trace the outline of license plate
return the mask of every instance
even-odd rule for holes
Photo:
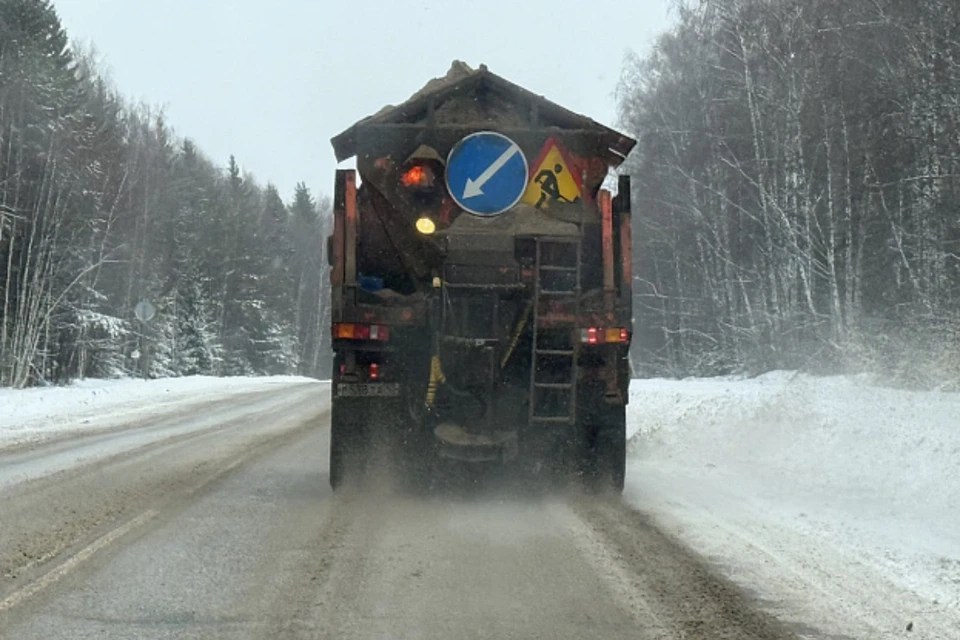
[[[337,397],[398,397],[400,394],[400,387],[399,383],[341,383],[337,385]]]

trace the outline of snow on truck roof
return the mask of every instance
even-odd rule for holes
[[[357,154],[357,129],[362,126],[413,123],[424,121],[429,113],[442,111],[444,103],[455,103],[452,108],[458,111],[472,111],[463,97],[473,95],[485,88],[498,95],[503,106],[510,107],[502,109],[495,124],[510,127],[530,126],[528,114],[536,113],[536,118],[544,125],[570,130],[588,131],[601,134],[614,160],[622,161],[635,146],[636,141],[583,115],[576,113],[527,90],[491,72],[482,64],[475,70],[459,60],[453,62],[446,76],[433,79],[402,104],[386,106],[376,113],[359,121],[331,140],[338,163]],[[466,124],[465,117],[469,119],[470,113],[460,113],[456,119],[459,124]],[[486,113],[485,121],[490,123],[490,114]]]

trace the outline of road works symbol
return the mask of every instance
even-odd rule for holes
[[[566,151],[556,139],[551,137],[545,143],[533,166],[530,180],[522,199],[526,203],[531,204],[540,209],[546,208],[555,203],[576,203],[581,200],[582,191],[578,165],[572,161]]]
[[[495,216],[512,207],[519,201],[527,186],[528,166],[523,152],[515,142],[500,133],[485,131],[469,135],[455,145],[448,156],[446,171],[446,182],[448,191],[453,199],[463,209],[479,216]]]

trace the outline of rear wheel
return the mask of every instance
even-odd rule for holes
[[[329,479],[332,490],[338,490],[346,481],[358,479],[364,466],[365,450],[363,408],[360,400],[336,398],[332,402],[329,471]]]
[[[593,492],[607,492],[622,493],[625,481],[626,451],[626,407],[622,405],[613,406],[607,405],[598,408],[591,417],[592,429],[592,436],[589,449],[586,453],[583,473],[586,487]]]
[[[330,465],[330,484],[335,491],[345,484],[390,486],[405,484],[418,479],[425,463],[423,441],[407,413],[405,404],[401,400],[390,398],[334,398],[331,417]]]

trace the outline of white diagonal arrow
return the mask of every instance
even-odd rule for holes
[[[496,160],[475,180],[471,179],[467,179],[463,194],[464,199],[475,197],[484,193],[482,188],[516,153],[520,152],[519,147],[514,143]]]

